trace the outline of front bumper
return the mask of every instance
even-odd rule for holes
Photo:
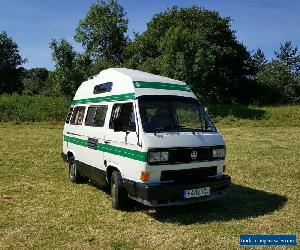
[[[216,198],[223,195],[223,190],[229,186],[231,182],[231,177],[227,175],[225,175],[218,177],[208,178],[206,181],[197,183],[162,183],[154,184],[140,183],[125,179],[124,180],[124,184],[128,193],[129,197],[133,199],[146,205],[155,207],[162,206],[178,205],[185,204],[194,203],[202,201],[209,200]],[[210,195],[197,198],[193,198],[187,199],[184,198],[184,190],[196,189],[203,187],[210,187]]]

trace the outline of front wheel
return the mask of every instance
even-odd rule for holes
[[[122,180],[122,177],[119,171],[113,171],[111,179],[111,189],[112,203],[112,207],[116,209],[120,210],[124,208],[128,205],[128,196]]]
[[[69,177],[70,181],[74,182],[75,183],[80,183],[82,180],[82,178],[79,173],[77,167],[76,162],[74,156],[71,156],[69,160]]]

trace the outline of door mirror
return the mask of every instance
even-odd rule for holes
[[[113,121],[114,128],[114,132],[118,132],[123,131],[123,129],[122,122],[120,118],[118,118]]]

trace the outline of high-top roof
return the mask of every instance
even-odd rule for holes
[[[190,88],[184,82],[165,77],[144,72],[125,68],[110,68],[100,72],[99,74],[81,84],[76,93],[72,104],[87,103],[96,103],[102,101],[119,101],[131,99],[144,95],[173,95],[191,97],[195,98],[195,97]],[[94,89],[96,85],[103,84],[103,83],[112,82],[112,87],[111,91],[99,94],[94,94]]]

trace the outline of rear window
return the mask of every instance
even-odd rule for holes
[[[65,123],[69,123],[73,112],[73,109],[75,108],[71,107],[70,108],[66,118]]]
[[[78,106],[74,108],[72,117],[70,123],[70,124],[77,125],[81,125],[83,122],[85,110],[85,106]]]
[[[107,111],[107,107],[106,105],[102,105],[100,106],[90,106],[88,109],[86,118],[85,123],[86,126],[88,126],[103,127],[104,125],[105,119]]]

